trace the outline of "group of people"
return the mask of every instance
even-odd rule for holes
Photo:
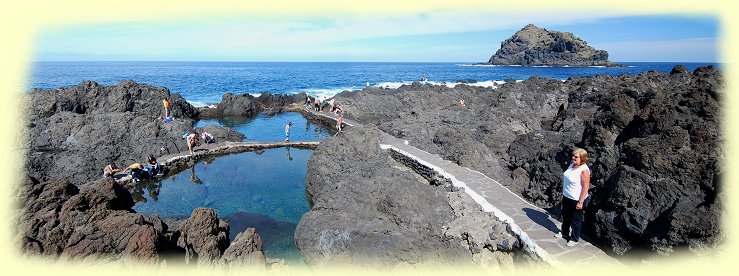
[[[131,175],[133,182],[138,182],[145,179],[150,179],[154,177],[164,175],[165,171],[165,166],[159,163],[156,159],[153,154],[148,154],[146,164],[134,163],[122,170],[112,161],[105,165],[103,169],[103,177],[113,177],[118,173],[127,173]]]
[[[311,97],[306,97],[305,105],[310,109],[312,104],[313,111],[322,112],[327,109],[331,112],[338,116],[336,127],[340,134],[343,128],[343,122],[344,108],[340,105],[336,104],[335,98],[330,99],[332,100],[321,99],[318,97],[316,97],[311,100]],[[289,127],[290,126],[286,126],[286,136],[288,131]],[[285,140],[285,141],[289,141],[289,138]]]
[[[338,114],[338,112],[343,112],[343,108],[339,105],[335,103],[335,97],[329,100],[323,99],[316,97],[311,101],[311,97],[307,97],[305,103],[307,107],[311,108],[311,103],[314,111],[322,112],[328,109],[328,111]]]
[[[189,154],[192,155],[194,154],[194,148],[200,146],[201,146],[201,140],[207,144],[215,143],[215,139],[214,136],[206,131],[201,132],[203,133],[198,134],[196,130],[191,133],[185,133],[182,138],[186,141],[188,148]]]

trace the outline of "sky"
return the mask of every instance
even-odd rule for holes
[[[161,21],[133,21],[50,27],[39,32],[35,39],[34,60],[39,61],[266,61],[291,62],[485,62],[500,48],[500,43],[527,24],[531,23],[549,30],[571,32],[595,48],[608,51],[612,62],[719,62],[720,22],[716,17],[689,15],[649,15],[627,16],[605,12],[597,13],[476,13],[427,12],[411,14],[371,16],[328,16],[295,18],[224,17]]]

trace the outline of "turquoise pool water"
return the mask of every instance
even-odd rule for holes
[[[284,259],[291,264],[302,264],[302,257],[295,246],[294,231],[303,214],[310,209],[305,190],[305,178],[307,170],[307,162],[313,151],[294,148],[278,148],[255,152],[247,152],[201,161],[192,168],[168,177],[158,182],[143,183],[132,191],[137,204],[133,207],[137,212],[149,214],[155,213],[162,217],[189,217],[195,207],[215,208],[220,217],[229,221],[231,240],[248,227],[254,227],[263,239],[266,257]]]
[[[245,135],[244,142],[273,142],[282,141],[286,138],[284,130],[289,121],[293,123],[290,132],[290,139],[293,141],[319,141],[326,137],[333,135],[329,130],[304,118],[299,112],[287,112],[276,114],[271,116],[261,113],[252,118],[240,117],[228,117],[217,120],[201,120],[196,123],[195,127],[202,127],[210,125],[215,125],[229,127]]]
[[[143,182],[133,188],[132,193],[137,203],[134,208],[137,212],[149,214],[155,213],[164,218],[173,217],[188,218],[196,207],[214,208],[218,211],[219,217],[229,221],[231,240],[248,227],[254,227],[263,239],[266,257],[285,259],[290,265],[299,265],[304,263],[294,241],[294,231],[303,214],[309,210],[305,187],[307,163],[313,151],[286,147],[253,152],[248,152],[202,160],[191,168],[158,181]],[[229,127],[246,135],[245,141],[274,142],[285,140],[284,127],[289,121],[293,124],[290,133],[291,141],[318,141],[333,134],[329,130],[304,118],[299,112],[287,112],[271,116],[260,114],[253,118],[231,117],[219,120],[200,120],[195,127],[217,125]]]

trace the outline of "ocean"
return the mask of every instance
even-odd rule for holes
[[[719,65],[714,63],[627,62],[623,64],[627,67],[535,67],[513,66],[488,66],[474,65],[470,62],[431,63],[415,62],[238,62],[158,62],[152,61],[126,62],[48,62],[33,62],[27,85],[28,89],[51,89],[76,85],[85,80],[91,80],[103,85],[112,85],[126,79],[169,88],[172,93],[179,93],[194,106],[202,106],[220,101],[223,94],[228,93],[258,95],[266,91],[275,94],[289,94],[303,92],[313,96],[330,97],[344,90],[358,90],[368,85],[394,88],[426,78],[429,83],[452,85],[461,82],[473,82],[473,85],[489,86],[508,80],[522,80],[535,76],[564,80],[570,77],[601,75],[635,74],[652,70],[668,72],[677,64],[683,64],[689,71],[704,65]]]

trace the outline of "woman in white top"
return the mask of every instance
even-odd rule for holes
[[[562,231],[554,236],[568,238],[567,246],[574,246],[578,243],[584,215],[584,209],[588,204],[589,200],[588,193],[590,186],[590,170],[586,163],[588,160],[588,154],[584,149],[576,148],[572,152],[572,162],[563,175],[562,222]],[[570,237],[570,230],[572,232]]]

